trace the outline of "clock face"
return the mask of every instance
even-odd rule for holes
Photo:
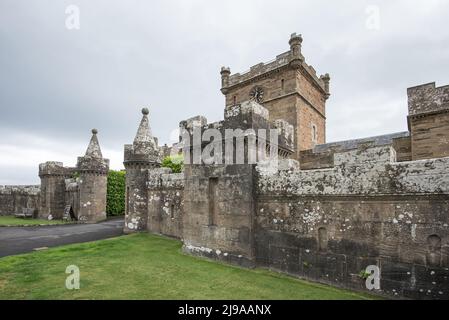
[[[263,98],[264,92],[262,87],[256,86],[251,90],[250,95],[251,99],[259,103],[263,102]]]

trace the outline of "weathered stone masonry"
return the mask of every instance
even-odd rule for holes
[[[221,68],[222,90],[226,97],[224,120],[209,125],[204,117],[199,116],[180,122],[180,130],[191,134],[194,128],[204,131],[209,128],[252,130],[278,128],[280,135],[279,145],[275,146],[280,157],[278,172],[267,172],[265,164],[221,164],[217,165],[187,164],[182,174],[174,174],[165,168],[160,168],[160,155],[167,152],[167,147],[161,149],[150,133],[146,109],[134,143],[125,147],[125,165],[127,169],[127,193],[126,232],[147,231],[181,238],[185,252],[245,266],[261,266],[309,279],[344,287],[366,290],[364,281],[359,275],[369,265],[378,265],[381,271],[381,293],[394,297],[449,299],[449,125],[447,121],[449,86],[436,88],[434,83],[408,89],[409,109],[409,131],[376,137],[325,144],[325,101],[329,96],[329,75],[317,77],[313,68],[306,64],[301,52],[302,37],[292,34],[289,51],[280,55],[272,62],[253,66],[248,73],[231,75],[230,68]],[[184,147],[184,156],[190,158],[196,147],[188,145]],[[250,135],[245,139],[245,152],[247,157]]]
[[[106,205],[107,175],[109,168],[109,160],[103,158],[97,136],[97,130],[93,128],[90,142],[84,156],[78,158],[76,167],[64,167],[62,162],[49,161],[39,165],[39,176],[41,180],[41,186],[7,186],[0,188],[0,214],[10,215],[17,213],[22,213],[23,209],[30,209],[36,217],[47,219],[61,219],[67,213],[71,219],[87,222],[94,222],[106,219]]]
[[[24,209],[30,209],[36,216],[39,205],[40,197],[40,186],[36,186],[0,186],[0,215],[9,215],[13,213],[22,213]]]
[[[39,165],[39,175],[41,179],[41,204],[39,212],[39,217],[44,218],[55,218],[59,219],[63,217],[66,208],[69,207],[71,218],[79,221],[90,222],[100,221],[106,219],[106,207],[107,175],[109,168],[109,160],[103,158],[97,135],[97,129],[92,129],[92,136],[84,157],[78,157],[76,168],[64,167],[62,163],[58,162],[47,162]]]

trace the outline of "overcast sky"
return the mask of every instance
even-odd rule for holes
[[[288,40],[292,32],[302,33],[304,39],[302,50],[307,62],[321,74],[328,72],[331,76],[331,96],[327,103],[327,142],[384,134],[407,130],[406,119],[407,110],[406,87],[436,81],[438,86],[449,84],[449,1],[428,0],[424,1],[309,1],[297,0],[255,1],[243,0],[115,1],[109,0],[61,1],[0,0],[0,184],[38,184],[38,164],[47,160],[60,161],[69,166],[75,165],[76,157],[84,154],[93,128],[97,128],[103,155],[111,160],[111,169],[122,168],[123,144],[132,142],[141,117],[140,108],[149,107],[152,130],[161,143],[173,143],[174,131],[181,120],[197,115],[203,115],[213,122],[223,118],[224,98],[220,91],[220,66],[229,66],[232,72],[241,72],[260,62],[271,60],[278,54],[288,50]],[[65,11],[69,5],[76,5],[79,10],[80,29],[68,29],[65,22],[73,22]]]

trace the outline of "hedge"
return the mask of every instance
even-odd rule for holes
[[[125,171],[118,171],[110,170],[108,174],[107,183],[107,206],[106,211],[108,215],[112,216],[123,215],[125,212]]]

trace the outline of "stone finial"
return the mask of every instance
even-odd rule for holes
[[[295,68],[299,67],[301,65],[303,58],[301,52],[301,45],[303,40],[301,35],[297,35],[296,33],[292,33],[289,41],[291,58],[290,65]]]
[[[139,126],[133,143],[135,152],[138,153],[148,153],[152,149],[156,149],[157,147],[150,128],[149,120],[148,116],[149,112],[148,108],[143,108],[141,111],[143,116]]]
[[[302,36],[300,33],[299,35],[295,33],[292,33],[289,41],[290,46],[294,45],[295,44],[301,44],[303,40]]]
[[[225,67],[223,66],[220,71],[222,83],[222,88],[226,88],[229,84],[230,70],[230,68],[229,67]]]
[[[101,159],[103,158],[100,146],[98,140],[97,135],[98,131],[96,129],[92,129],[91,131],[93,135],[92,136],[85,154],[85,157],[93,158],[97,159]]]
[[[325,74],[320,76],[320,78],[323,82],[324,83],[325,91],[327,96],[326,97],[327,99],[330,95],[330,88],[329,90],[330,77],[328,73]]]

